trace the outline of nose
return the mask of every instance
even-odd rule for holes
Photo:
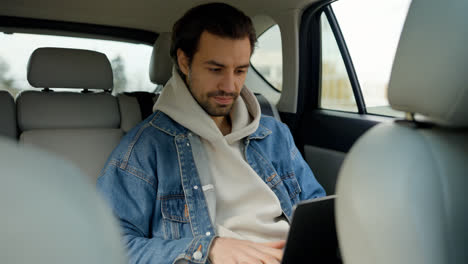
[[[220,90],[221,90],[227,93],[235,93],[236,89],[236,77],[234,73],[232,72],[226,72],[223,76],[221,80],[219,85]]]

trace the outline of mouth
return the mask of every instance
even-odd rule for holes
[[[213,97],[215,101],[215,102],[221,105],[228,105],[232,103],[234,99],[232,98],[234,97],[228,96],[215,96]]]

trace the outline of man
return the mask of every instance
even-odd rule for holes
[[[324,196],[325,192],[316,180],[295,146],[288,127],[271,117],[261,116],[259,104],[251,91],[243,86],[256,40],[255,32],[250,19],[238,10],[225,4],[214,3],[199,6],[190,10],[174,25],[171,52],[176,68],[154,107],[155,113],[129,132],[112,154],[98,181],[98,187],[109,201],[123,228],[123,237],[131,263],[272,263],[280,263],[293,205],[302,200]]]

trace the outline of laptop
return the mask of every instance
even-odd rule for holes
[[[282,264],[313,263],[321,263],[340,264],[342,263],[339,250],[335,224],[334,206],[336,195],[332,195],[311,200],[304,201],[295,206],[293,214],[292,221],[283,255]]]

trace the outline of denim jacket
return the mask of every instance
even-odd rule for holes
[[[98,188],[112,208],[122,227],[123,242],[127,247],[130,263],[173,263],[181,261],[191,263],[207,263],[210,246],[216,235],[216,229],[210,218],[205,196],[202,189],[189,138],[191,132],[160,111],[156,112],[127,133],[109,158],[97,183]],[[247,162],[273,191],[278,198],[285,217],[289,222],[293,207],[298,201],[325,196],[325,191],[317,181],[295,145],[291,134],[287,126],[271,117],[262,116],[257,131],[244,139],[244,154]]]

